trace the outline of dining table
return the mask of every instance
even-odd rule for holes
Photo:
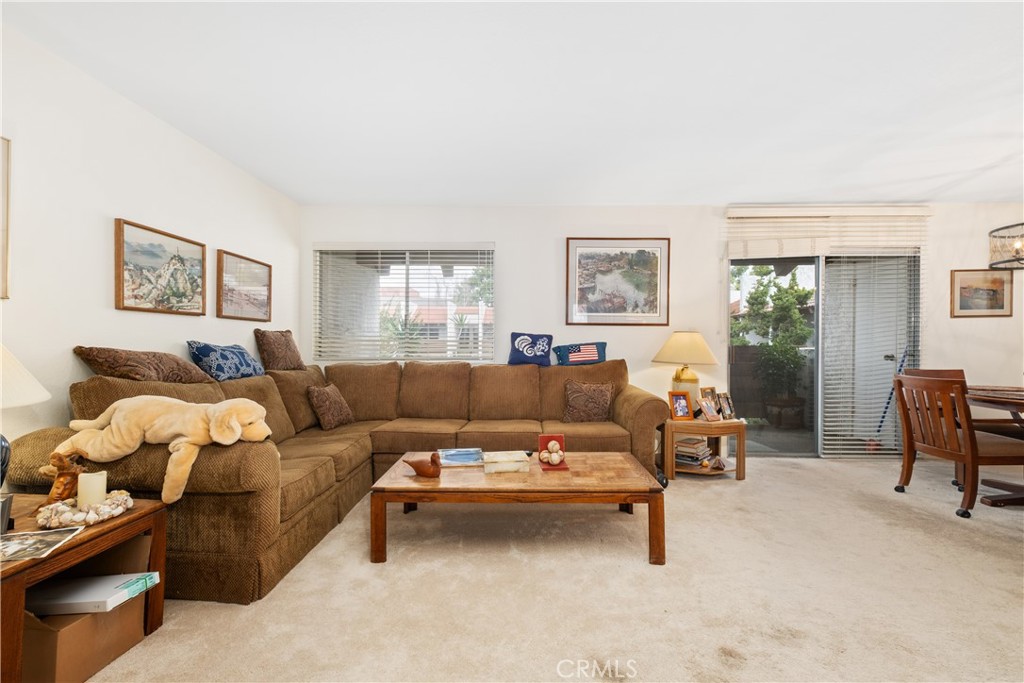
[[[1007,411],[1011,419],[987,419],[981,418],[973,420],[977,431],[992,431],[1002,435],[1024,439],[1024,387],[969,385],[966,397],[968,404],[973,406]],[[1012,482],[982,479],[980,484],[1007,491],[1007,493],[996,495],[985,495],[980,498],[982,503],[999,507],[1024,505],[1024,485]],[[1024,450],[1024,440],[1020,446]]]

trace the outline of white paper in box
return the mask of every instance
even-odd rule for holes
[[[63,579],[52,579],[37,585],[27,591],[25,608],[37,615],[52,615],[97,612],[106,612],[155,586],[159,581],[159,572],[142,572],[144,573],[119,574]]]

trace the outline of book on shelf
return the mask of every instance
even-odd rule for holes
[[[106,612],[134,597],[150,589],[159,583],[159,572],[144,572],[131,574],[119,574],[63,579],[54,579],[38,584],[26,592],[25,608],[38,615],[72,614],[94,612]]]

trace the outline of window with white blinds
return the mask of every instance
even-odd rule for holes
[[[904,367],[918,367],[921,300],[920,276],[925,256],[928,207],[914,205],[866,206],[735,206],[727,210],[727,238],[729,259],[807,257],[820,257],[819,322],[820,347],[819,370],[821,392],[820,453],[825,456],[850,456],[898,453],[901,446],[899,424],[891,394],[893,376]]]
[[[314,245],[313,353],[316,362],[355,360],[464,360],[494,361],[494,244],[406,248],[341,245]]]

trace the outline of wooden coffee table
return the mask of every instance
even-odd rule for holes
[[[371,563],[387,562],[387,533],[386,504],[404,503],[406,511],[415,510],[418,503],[575,503],[618,504],[620,510],[631,513],[633,504],[647,504],[649,521],[649,563],[663,565],[666,561],[663,489],[630,453],[601,452],[567,453],[568,470],[542,471],[535,455],[531,457],[530,472],[520,473],[484,474],[481,466],[444,467],[439,478],[417,477],[403,459],[429,457],[429,453],[407,453],[378,480],[371,489],[370,550]]]

